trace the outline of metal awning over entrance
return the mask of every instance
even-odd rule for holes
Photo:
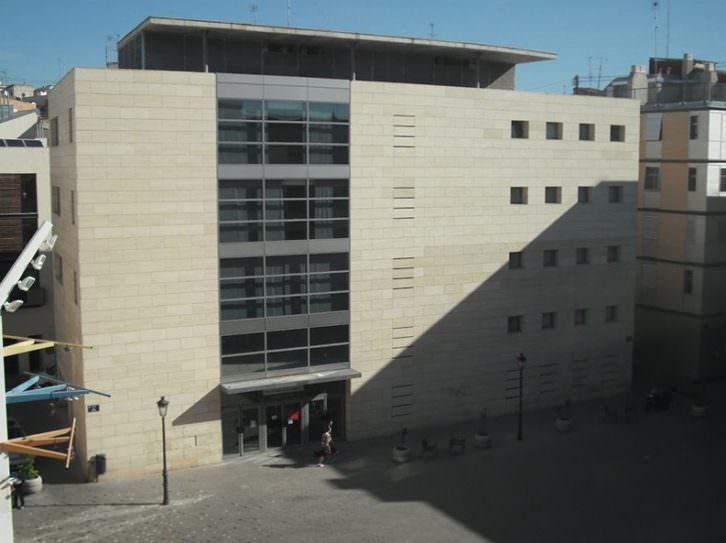
[[[361,373],[351,368],[346,369],[323,371],[305,374],[301,374],[240,381],[230,382],[220,384],[226,394],[240,394],[255,391],[268,390],[287,389],[291,387],[323,383],[361,377]]]

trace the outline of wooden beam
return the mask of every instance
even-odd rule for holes
[[[76,419],[74,416],[73,420],[69,440],[69,444],[66,455],[65,469],[69,469],[70,462],[72,457],[73,449],[73,442],[75,433],[76,425]]]
[[[7,453],[11,453],[11,452],[33,456],[45,457],[58,460],[66,460],[66,455],[67,454],[53,451],[6,442],[2,442],[0,445],[0,451]]]

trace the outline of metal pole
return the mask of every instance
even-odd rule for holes
[[[163,505],[169,505],[168,486],[167,459],[166,452],[165,422],[165,417],[162,417],[162,435],[163,457],[163,473],[162,471],[163,479]]]
[[[523,378],[524,364],[520,360],[519,377],[519,402],[518,425],[518,432],[517,439],[521,442],[523,438],[522,434],[523,418]]]

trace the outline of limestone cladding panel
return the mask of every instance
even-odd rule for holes
[[[75,183],[78,213],[75,255],[68,264],[76,267],[80,284],[80,340],[95,349],[83,352],[83,384],[111,394],[112,398],[92,398],[102,409],[86,416],[87,455],[106,453],[110,477],[123,477],[160,470],[160,420],[155,403],[163,394],[170,402],[167,423],[170,469],[219,461],[221,457],[218,387],[220,377],[216,189],[216,104],[215,75],[199,73],[94,69],[75,69],[70,77],[72,89],[61,88],[59,92],[75,110],[75,140],[72,145],[76,171],[65,174],[62,183]]]
[[[484,406],[494,413],[517,409],[509,391],[518,352],[527,353],[529,376],[524,390],[527,405],[551,405],[570,394],[579,397],[604,393],[609,386],[625,387],[630,363],[630,342],[633,324],[634,246],[638,168],[639,118],[638,102],[628,100],[354,81],[351,96],[351,363],[364,376],[351,382],[351,437],[392,432],[404,426],[430,425],[475,416]],[[406,189],[411,195],[406,205],[416,210],[405,220],[395,213],[394,196]],[[529,121],[529,139],[511,139],[511,120]],[[528,187],[528,205],[510,205],[510,190],[514,186]],[[563,140],[545,140],[546,122],[563,122]],[[595,141],[579,141],[579,122],[596,124]],[[559,267],[542,269],[544,249],[559,250]],[[546,186],[561,186],[561,204],[544,204]],[[404,116],[411,133],[405,146],[398,143],[396,128]],[[507,334],[507,317],[522,315],[523,333]],[[523,269],[507,270],[509,252],[523,252]],[[625,125],[625,142],[610,142],[610,125]],[[592,204],[576,204],[579,186],[592,187]],[[608,204],[609,186],[623,186],[623,203]],[[575,266],[576,248],[589,247],[589,265]],[[588,325],[574,327],[574,310],[588,308]],[[556,312],[556,329],[542,330],[542,313]],[[620,263],[606,263],[607,246],[620,246]],[[400,288],[401,261],[411,258],[405,288]],[[618,305],[616,322],[605,322],[606,305]],[[608,371],[617,373],[614,386],[606,377]]]

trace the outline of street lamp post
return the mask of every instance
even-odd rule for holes
[[[162,473],[163,479],[163,505],[169,505],[168,486],[167,461],[166,452],[165,420],[166,415],[169,402],[162,396],[160,400],[156,402],[162,422],[162,438],[163,460],[163,469]]]
[[[520,353],[517,358],[519,369],[519,401],[518,424],[518,430],[517,439],[522,442],[523,436],[522,432],[523,424],[523,376],[525,364],[527,360],[526,356],[522,353]]]

